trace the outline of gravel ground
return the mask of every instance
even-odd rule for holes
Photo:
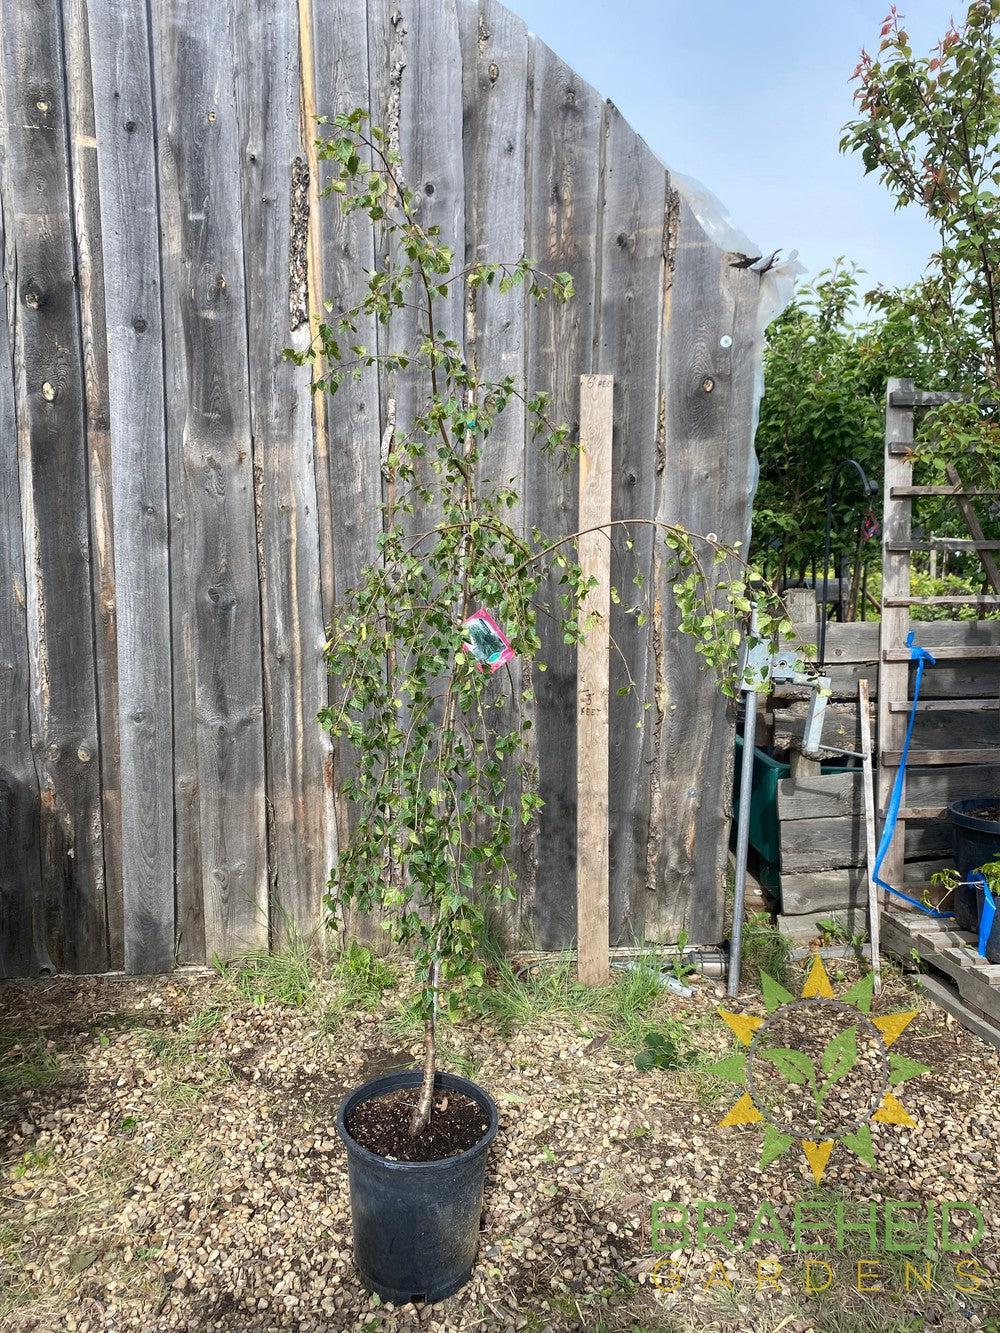
[[[258,1330],[525,1329],[774,1331],[787,1333],[999,1328],[1000,1288],[986,1294],[998,1271],[998,1055],[929,1004],[893,1048],[933,1069],[901,1091],[919,1127],[875,1126],[877,1164],[872,1170],[838,1145],[819,1188],[798,1151],[761,1170],[759,1128],[719,1129],[718,1120],[740,1092],[698,1068],[729,1050],[729,1034],[715,1015],[722,991],[703,980],[690,1000],[664,994],[639,1016],[581,1008],[539,1014],[528,996],[517,1024],[498,1029],[495,1017],[470,1019],[444,1032],[445,1066],[478,1079],[498,1100],[502,1127],[491,1156],[479,1263],[467,1288],[439,1306],[392,1309],[363,1291],[352,1264],[345,1156],[332,1125],[343,1092],[374,1074],[413,1064],[420,1036],[401,1016],[402,979],[364,1008],[334,975],[301,987],[296,1006],[220,978],[61,981],[0,989],[0,1133],[3,1167],[0,1201],[0,1326],[5,1330]],[[681,1247],[672,1257],[680,1275],[678,1291],[667,1291],[649,1233],[652,1201],[731,1200],[743,1232],[763,1199],[789,1227],[794,1200],[969,1199],[984,1212],[988,1231],[976,1251],[986,1285],[973,1296],[953,1293],[952,1262],[942,1261],[933,1293],[904,1290],[903,1256],[892,1256],[864,1285],[882,1282],[882,1293],[856,1292],[853,1256],[832,1258],[833,1285],[819,1296],[803,1292],[803,1259],[788,1255],[778,1287],[756,1291],[757,1257]],[[678,1071],[638,1072],[632,1059],[646,1023],[667,1033],[696,1064]],[[903,978],[893,977],[875,1012],[904,1008],[913,999]],[[751,997],[740,1008],[763,1014]]]

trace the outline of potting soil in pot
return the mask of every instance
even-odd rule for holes
[[[984,803],[983,805],[966,809],[964,812],[969,817],[997,822],[1000,821],[1000,807],[994,803]]]
[[[349,1112],[344,1120],[347,1131],[355,1141],[368,1150],[392,1161],[423,1162],[437,1161],[458,1155],[479,1143],[489,1128],[489,1121],[481,1106],[464,1094],[453,1091],[435,1096],[431,1119],[426,1129],[414,1140],[409,1133],[409,1123],[419,1095],[419,1088],[401,1088],[387,1095],[366,1100]]]

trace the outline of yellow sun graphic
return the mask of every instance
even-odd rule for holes
[[[758,1093],[759,1068],[765,1067],[769,1081],[775,1072],[813,1097],[817,1124],[821,1124],[826,1095],[858,1064],[858,1035],[873,1040],[881,1058],[881,1074],[874,1098],[858,1110],[855,1121],[829,1137],[797,1137],[816,1182],[821,1181],[836,1142],[841,1142],[869,1166],[875,1166],[871,1121],[913,1129],[917,1124],[892,1090],[911,1078],[930,1071],[927,1067],[889,1050],[920,1011],[911,1010],[870,1018],[875,980],[870,972],[837,999],[820,955],[815,955],[798,1000],[768,974],[761,974],[767,1018],[720,1009],[718,1013],[745,1049],[734,1052],[710,1068],[717,1076],[744,1086],[745,1090],[719,1123],[720,1128],[763,1123],[765,1132],[760,1165],[767,1166],[788,1150],[797,1139],[772,1119],[765,1100]],[[855,1020],[834,1035],[816,1061],[799,1049],[768,1044],[769,1033],[783,1017],[792,1014],[803,1024],[822,1010],[840,1010]]]

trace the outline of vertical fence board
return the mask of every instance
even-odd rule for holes
[[[95,628],[100,772],[103,818],[104,863],[110,966],[120,970],[124,964],[120,765],[118,729],[118,670],[112,508],[111,449],[108,395],[108,348],[101,217],[88,14],[86,0],[63,0],[63,31],[65,35],[69,138],[83,356],[86,432],[88,449],[90,524]]]
[[[463,73],[457,0],[369,0],[369,26],[372,37],[371,108],[373,120],[384,128],[402,156],[400,171],[405,184],[414,192],[417,213],[422,226],[439,225],[441,242],[463,255],[465,242],[465,190],[463,164]],[[396,430],[407,431],[427,401],[420,370],[400,371],[387,386],[386,402],[394,400]],[[436,339],[453,339],[462,345],[464,334],[464,283],[454,282],[446,297],[435,298]],[[410,350],[426,331],[426,319],[419,310],[407,309],[394,313],[388,341],[381,351]],[[421,532],[440,517],[432,506],[407,521],[408,529]],[[413,304],[419,302],[423,294],[414,286]]]
[[[230,21],[205,24],[203,7],[190,0],[155,9],[155,79],[161,167],[161,221],[171,503],[171,563],[176,663],[175,732],[180,734],[177,759],[178,829],[193,815],[197,823],[198,848],[186,841],[178,847],[179,928],[196,932],[188,947],[198,952],[199,906],[204,930],[203,954],[227,956],[268,941],[261,633],[248,374],[239,142],[233,79],[237,61]]]
[[[325,640],[320,582],[320,558],[309,371],[284,360],[281,352],[297,332],[300,347],[309,337],[299,277],[306,236],[300,211],[293,231],[292,205],[302,200],[297,8],[294,0],[276,0],[265,9],[254,10],[243,19],[245,62],[239,67],[238,88],[243,137],[244,242],[250,262],[247,267],[247,317],[249,333],[250,401],[257,483],[262,599],[272,941],[284,939],[289,929],[304,933],[316,926],[330,863],[333,812],[324,778],[328,750],[316,718],[327,697],[322,647]]]
[[[662,464],[657,452],[659,334],[663,262],[663,220],[666,198],[665,169],[613,106],[608,106],[597,368],[615,376],[614,487],[612,519],[647,518],[654,512],[657,474]],[[613,559],[611,577],[622,599],[611,610],[612,649],[610,726],[611,818],[611,928],[614,941],[631,943],[642,935],[653,731],[644,708],[649,696],[649,629],[630,608],[647,608],[655,541],[653,529],[643,525],[612,532]]]
[[[37,650],[38,760],[40,764],[44,884],[51,951],[66,970],[103,971],[108,965],[90,557],[87,465],[81,342],[72,223],[63,56],[59,8],[54,2],[7,7],[2,37],[12,203],[10,225],[16,255],[18,287],[14,336],[21,362],[18,408],[30,475],[35,578],[28,584]]]
[[[523,22],[495,0],[482,0],[460,5],[464,72],[466,225],[464,262],[516,263],[526,251],[526,182],[525,137],[528,66],[528,34]],[[510,374],[520,389],[525,380],[526,334],[526,293],[523,284],[502,295],[497,284],[470,290],[466,301],[466,356],[483,382],[497,382]],[[520,498],[506,518],[517,532],[524,534],[526,416],[523,404],[514,397],[483,442],[477,481],[490,491],[511,485]],[[530,920],[537,860],[536,825],[523,829],[508,852],[511,872],[517,886],[517,900],[507,915],[511,934],[516,935],[521,919]],[[503,704],[491,713],[498,731],[520,730],[524,721],[534,725],[534,709],[522,701],[522,664],[517,658],[495,680],[495,688],[502,692]],[[524,740],[523,762],[532,769],[538,767],[534,730],[520,733]],[[519,775],[511,774],[507,796],[516,809],[520,792]]]
[[[526,117],[528,39],[525,24],[494,0],[462,6],[465,97],[466,264],[485,260],[516,264],[525,251],[526,210],[524,145]],[[484,380],[497,381],[510,374],[520,386],[525,374],[525,290],[523,284],[503,295],[496,284],[470,292],[467,304],[466,336],[469,361]],[[522,498],[509,517],[514,528],[523,529],[523,479],[525,439],[525,413],[515,399],[500,418],[484,444],[480,478],[495,487],[513,483]]]
[[[31,748],[30,689],[26,590],[17,445],[12,349],[9,333],[6,292],[0,289],[0,977],[35,975],[49,964],[44,944],[39,826],[39,785]],[[3,211],[0,207],[0,258],[4,255]]]
[[[324,606],[327,624],[335,622],[337,606],[358,583],[362,569],[377,557],[377,540],[382,530],[381,428],[378,369],[366,368],[359,379],[347,378],[336,394],[324,400],[324,452],[317,451],[317,484],[328,496],[333,544],[329,562],[333,573]],[[312,6],[312,55],[316,113],[329,119],[370,105],[367,9],[353,0],[317,0]],[[337,194],[320,200],[319,193],[335,175],[335,166],[321,162],[311,205],[318,211],[315,298],[331,300],[335,313],[356,307],[363,300],[367,272],[375,265],[375,237],[368,219],[360,214],[344,216]],[[354,772],[352,756],[341,745],[334,750],[331,778],[337,804],[337,832],[343,841],[349,836],[350,814],[342,788]],[[376,350],[380,338],[375,318],[361,315],[357,323],[357,343]],[[306,127],[305,133],[333,134],[333,127]]]
[[[660,517],[699,533],[716,533],[721,541],[745,541],[749,525],[749,481],[755,377],[756,318],[759,276],[729,267],[725,255],[707,238],[685,201],[679,201],[676,223],[677,239],[663,344],[663,377],[665,400],[665,472]],[[660,834],[652,921],[658,938],[674,938],[681,927],[698,943],[714,943],[721,937],[732,764],[731,712],[689,639],[677,630],[677,612],[667,589],[661,645],[666,674],[663,738],[656,768],[664,815],[671,823]]]
[[[169,971],[175,951],[173,732],[168,513],[155,125],[145,0],[98,0],[90,5],[90,44],[94,80],[104,271],[115,276],[106,291],[109,355],[108,380],[115,534],[124,877],[124,967],[133,974]]]
[[[381,525],[381,493],[379,389],[377,370],[366,369],[359,380],[348,380],[326,404],[330,487],[335,528],[335,592],[328,616],[346,591],[356,585],[362,568],[375,557]],[[366,11],[353,0],[316,0],[313,10],[313,36],[316,112],[331,119],[359,107],[368,108],[370,100]],[[366,289],[366,275],[376,260],[372,225],[361,215],[344,216],[337,195],[318,201],[322,281],[318,294],[333,303],[335,313],[359,305]],[[357,342],[374,350],[377,339],[376,320],[362,315],[358,321]],[[336,175],[334,164],[321,163],[318,185],[324,189]],[[306,128],[306,133],[333,134],[333,127]]]
[[[597,94],[536,38],[532,38],[528,138],[530,169],[527,253],[543,267],[570,271],[577,295],[564,306],[549,301],[528,311],[527,385],[529,392],[542,389],[552,392],[552,418],[570,423],[575,439],[579,429],[579,375],[591,370],[597,262],[599,159],[603,106]],[[563,643],[557,573],[546,576],[540,594],[539,632],[546,671],[535,675],[539,779],[544,805],[539,821],[537,881],[533,922],[542,947],[568,947],[576,937],[576,651]],[[556,469],[529,444],[525,472],[526,524],[553,536],[574,532],[578,523],[578,468]]]

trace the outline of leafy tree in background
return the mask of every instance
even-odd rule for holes
[[[765,353],[765,390],[756,442],[761,471],[754,512],[753,557],[782,581],[794,582],[811,573],[822,557],[827,486],[836,463],[847,456],[857,459],[871,478],[881,481],[886,379],[894,375],[912,377],[924,387],[945,387],[951,383],[942,362],[937,326],[927,316],[922,296],[915,290],[862,292],[860,269],[840,259],[833,268],[821,272],[814,284],[801,287],[790,304],[768,331]],[[834,512],[834,538],[853,540],[860,504],[858,488],[846,481]],[[871,561],[878,560],[878,545],[874,542],[866,553]]]
[[[753,557],[783,582],[801,579],[822,554],[826,488],[833,467],[842,456],[855,456],[866,469],[875,468],[880,458],[880,409],[871,395],[860,350],[858,330],[848,322],[858,302],[858,273],[853,267],[840,264],[820,274],[815,284],[799,289],[790,305],[768,330],[765,365],[765,389],[756,441],[761,472],[754,510]],[[848,513],[842,505],[836,518],[842,524]]]
[[[858,118],[846,125],[841,149],[860,153],[867,173],[877,172],[899,207],[921,209],[939,232],[940,245],[918,290],[924,318],[941,331],[947,356],[970,388],[996,383],[1000,352],[1000,91],[997,80],[1000,73],[1000,0],[973,0],[961,27],[952,25],[930,56],[915,56],[895,5],[883,22],[877,59],[863,51],[855,73]]]
[[[1000,427],[995,412],[977,406],[977,400],[997,399],[1000,382],[1000,0],[973,0],[961,25],[952,24],[929,56],[914,55],[901,14],[893,7],[882,24],[876,57],[863,50],[855,72],[857,117],[845,127],[842,150],[860,153],[867,173],[877,173],[898,206],[921,209],[938,232],[939,244],[921,281],[902,295],[878,289],[871,298],[874,309],[883,315],[889,337],[900,333],[905,318],[918,328],[933,364],[918,377],[924,387],[945,387],[970,393],[974,401],[949,405],[925,416],[917,453],[924,481],[940,481],[948,464],[957,465],[965,483],[995,489],[1000,483]],[[947,520],[945,506],[926,507],[920,517],[937,532]],[[997,513],[986,511],[987,527],[997,528]]]
[[[964,390],[973,401],[945,406],[921,417],[915,461],[919,481],[943,482],[948,464],[956,465],[966,483],[988,489],[1000,487],[1000,438],[996,413],[977,404],[1000,394],[1000,0],[973,0],[961,25],[952,24],[929,56],[914,55],[902,17],[894,7],[882,24],[876,57],[864,50],[855,72],[857,117],[846,126],[840,148],[860,154],[867,173],[876,172],[899,206],[922,209],[937,231],[940,242],[920,280],[906,289],[877,288],[862,295],[858,271],[842,262],[802,290],[769,332],[766,353],[766,392],[758,435],[761,481],[755,509],[754,553],[769,569],[793,582],[821,558],[826,488],[834,463],[852,455],[880,482],[885,381],[891,376],[912,377],[921,388]],[[927,533],[967,536],[952,502],[925,500],[916,519]],[[849,487],[834,519],[842,540],[857,507]],[[978,560],[951,557],[952,571],[978,585],[982,578]],[[979,504],[988,536],[1000,536],[999,507]]]

